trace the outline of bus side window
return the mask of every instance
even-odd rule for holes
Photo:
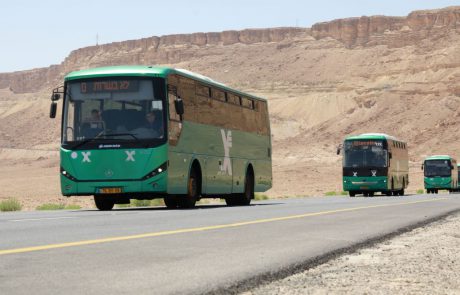
[[[176,86],[172,85],[168,85],[168,100],[169,108],[168,106],[169,116],[169,141],[172,146],[176,146],[180,136],[182,126],[181,120],[179,114],[177,114],[175,106],[175,102],[178,97],[178,91]]]

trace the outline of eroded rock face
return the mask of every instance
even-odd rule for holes
[[[280,48],[289,47],[291,41],[313,37],[317,39],[332,38],[341,42],[347,47],[385,45],[391,48],[417,44],[422,40],[428,37],[443,36],[451,32],[460,33],[460,6],[437,10],[412,12],[406,17],[366,16],[355,18],[340,19],[313,25],[311,29],[305,28],[290,28],[250,29],[239,31],[232,31],[170,35],[132,40],[82,48],[72,51],[68,57],[59,65],[19,72],[0,74],[0,89],[8,88],[15,93],[37,92],[41,89],[48,89],[60,84],[64,75],[71,71],[93,67],[126,64],[175,64],[189,60],[203,54],[203,48],[216,48],[238,44],[246,45],[275,42],[279,43]]]
[[[271,29],[251,29],[240,31],[232,31],[170,35],[159,37],[154,37],[132,40],[82,48],[72,51],[63,63],[46,68],[42,68],[19,72],[0,74],[0,88],[9,88],[16,93],[35,92],[42,88],[51,86],[59,83],[65,73],[76,70],[90,67],[127,64],[168,64],[177,63],[190,58],[189,48],[211,46],[225,46],[238,43],[247,44],[266,42],[279,42],[293,37],[309,30],[304,28],[273,28]]]
[[[317,39],[329,37],[339,40],[349,47],[358,46],[365,46],[383,44],[393,47],[406,46],[414,43],[424,38],[429,34],[435,34],[444,32],[448,29],[460,30],[460,6],[443,9],[427,11],[415,11],[411,13],[406,17],[392,17],[380,16],[340,19],[329,22],[318,23],[312,26],[311,34]]]

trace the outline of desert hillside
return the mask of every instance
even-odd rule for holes
[[[104,65],[135,64],[159,64],[188,69],[211,77],[229,85],[268,98],[271,115],[274,159],[274,186],[269,195],[306,195],[341,189],[341,158],[335,155],[335,147],[346,135],[364,132],[382,132],[394,135],[407,141],[410,149],[411,169],[410,190],[414,191],[423,187],[419,165],[424,156],[436,153],[445,153],[460,157],[458,134],[460,127],[460,7],[449,7],[444,9],[412,12],[406,17],[376,16],[342,19],[316,24],[309,28],[277,28],[161,36],[76,49],[59,65],[19,72],[0,74],[0,159],[6,169],[0,169],[0,186],[9,188],[0,193],[0,197],[44,195],[49,194],[58,196],[57,169],[56,151],[59,140],[59,122],[48,118],[50,89],[61,84],[64,75],[70,71]],[[13,174],[18,172],[29,180],[22,190],[14,186]],[[34,178],[38,172],[41,178]]]

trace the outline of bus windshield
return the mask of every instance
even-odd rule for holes
[[[372,140],[373,141],[346,141],[344,144],[344,158],[343,167],[387,167],[387,163],[388,159],[387,155],[387,151],[384,147],[384,142]]]
[[[74,143],[78,145],[88,142],[96,142],[101,140],[122,141],[144,141],[161,140],[165,136],[164,109],[163,102],[155,92],[154,83],[150,80],[126,78],[118,78],[114,79],[88,80],[67,83],[64,106],[63,144],[69,144]]]
[[[424,173],[425,177],[436,177],[434,176],[443,177],[450,177],[451,175],[451,164],[450,160],[427,160],[429,161],[425,161],[424,169]]]

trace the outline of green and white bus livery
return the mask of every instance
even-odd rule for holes
[[[368,133],[355,136],[350,136],[345,139],[343,144],[338,147],[338,155],[343,148],[343,190],[348,191],[350,196],[353,197],[357,194],[363,194],[366,196],[372,196],[377,192],[388,195],[404,195],[404,191],[409,183],[408,170],[408,152],[406,143],[391,136],[385,134],[375,133]]]
[[[424,186],[428,194],[429,193],[438,193],[438,191],[442,189],[447,190],[450,192],[457,190],[458,182],[458,172],[457,161],[453,157],[446,155],[435,155],[426,158],[422,165],[422,169],[424,172]]]
[[[61,191],[64,196],[79,196],[92,195],[99,210],[111,210],[115,204],[129,203],[131,199],[146,199],[163,198],[168,208],[191,208],[202,197],[225,198],[227,205],[248,205],[256,192],[262,192],[271,188],[272,182],[270,126],[266,100],[230,88],[209,78],[184,70],[162,67],[134,66],[119,66],[90,69],[69,73],[65,78],[64,85],[53,90],[50,117],[55,118],[57,110],[57,101],[63,96],[60,166]]]

